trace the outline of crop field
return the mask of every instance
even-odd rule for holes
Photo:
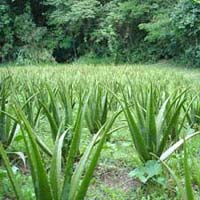
[[[0,66],[0,200],[79,200],[83,199],[92,200],[187,200],[200,199],[200,69],[185,68],[168,63],[161,62],[157,64],[141,65],[120,65],[114,66],[73,64],[69,65],[51,65],[18,67]]]

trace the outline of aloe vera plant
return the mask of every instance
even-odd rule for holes
[[[13,140],[19,128],[18,123],[11,118],[5,113],[10,112],[12,112],[11,104],[10,91],[11,77],[5,77],[0,83],[0,140],[5,148],[8,148],[9,146]]]
[[[72,87],[66,88],[65,87],[63,83],[61,82],[59,86],[59,87],[52,88],[47,84],[43,84],[44,89],[45,88],[46,93],[44,96],[44,91],[40,88],[39,100],[38,100],[41,111],[43,117],[46,117],[48,123],[50,127],[52,139],[54,144],[56,142],[56,138],[63,132],[67,130],[67,131],[62,150],[63,159],[67,156],[69,145],[71,141],[71,130],[67,128],[73,125],[72,118],[72,112],[74,105],[71,98],[72,92]],[[47,153],[48,155],[52,155],[49,150]],[[38,141],[42,142],[40,138],[38,137]],[[40,145],[43,149],[44,145]]]
[[[19,102],[24,105],[22,105],[24,111],[28,119],[28,120],[33,128],[36,129],[38,125],[39,120],[42,108],[40,104],[39,104],[37,99],[38,99],[39,96],[38,96],[40,92],[39,93],[39,89],[36,86],[28,84],[23,87],[25,87],[22,93],[22,100],[18,99],[18,103]],[[31,84],[33,84],[32,82]]]
[[[188,121],[191,126],[196,129],[199,129],[200,121],[200,97],[197,97],[194,101],[191,106],[191,108],[188,114]]]
[[[148,160],[153,160],[152,154],[156,154],[159,158],[165,150],[178,140],[179,135],[184,123],[182,121],[186,118],[181,118],[181,109],[183,109],[183,105],[186,99],[184,98],[186,91],[181,92],[180,94],[176,94],[166,99],[162,104],[159,109],[155,107],[155,103],[154,92],[152,86],[151,86],[146,103],[142,106],[136,96],[134,99],[134,106],[135,112],[133,112],[130,106],[124,93],[123,94],[124,105],[121,101],[122,108],[123,107],[126,120],[127,120],[131,136],[133,140],[134,145],[139,155],[140,159],[144,162]]]
[[[179,196],[183,197],[181,199],[189,200],[193,200],[195,199],[194,192],[191,180],[191,170],[189,166],[188,159],[188,154],[187,145],[186,141],[188,140],[190,136],[186,136],[185,138],[181,139],[181,143],[183,144],[184,155],[183,162],[184,178],[185,186],[183,189],[182,183],[180,179],[168,165],[161,159],[160,160],[161,162],[165,167],[170,174],[171,174],[175,181],[178,187],[178,190]],[[198,132],[197,132],[191,136],[191,137],[195,136],[200,133]],[[180,143],[179,141],[178,143]]]
[[[94,134],[98,132],[98,131],[101,127],[106,122],[108,113],[108,96],[107,92],[98,85],[96,87],[92,88],[92,89],[89,96],[88,105],[86,111],[85,117],[87,125],[91,134]]]
[[[187,150],[186,143],[184,143],[184,168],[185,184],[185,192],[186,190],[185,199],[188,200],[192,200],[196,199],[194,197],[192,185],[191,180],[191,175],[188,163],[188,154]]]
[[[55,89],[50,88],[50,86],[46,84],[47,93],[49,97],[49,101],[48,102],[40,101],[40,103],[43,109],[45,115],[48,120],[51,130],[53,140],[55,141],[58,133],[59,133],[59,131],[63,132],[68,126],[72,125],[72,113],[73,105],[71,104],[71,100],[69,96],[68,95],[68,90],[65,90],[63,86],[58,88],[53,88]],[[57,100],[61,99],[60,100],[60,101]],[[64,109],[64,113],[63,111]]]
[[[109,102],[108,106],[109,110],[113,111],[117,111],[116,110],[120,109],[120,105],[118,101],[117,100],[114,95],[110,95],[109,100]],[[112,88],[112,90],[114,93],[115,94],[120,94],[120,89],[123,87],[122,84],[118,83],[120,82],[113,81],[115,82],[111,82],[110,88]],[[103,88],[103,85],[102,86]]]
[[[0,153],[1,157],[4,162],[4,164],[6,168],[8,176],[12,184],[13,188],[14,191],[17,199],[19,200],[23,200],[23,196],[19,186],[16,180],[13,172],[12,167],[9,161],[9,159],[5,150],[2,144],[2,142],[0,142]]]
[[[97,164],[100,154],[107,136],[110,132],[111,127],[119,113],[115,114],[111,119],[107,121],[93,137],[91,141],[84,152],[79,162],[77,164],[76,158],[78,151],[80,143],[82,132],[82,126],[84,110],[84,106],[80,105],[78,111],[77,116],[75,121],[75,125],[72,129],[73,134],[71,143],[68,154],[67,161],[63,170],[62,159],[62,150],[65,137],[67,133],[67,130],[61,134],[57,136],[53,152],[53,154],[50,166],[50,172],[48,173],[45,168],[45,164],[44,159],[41,154],[39,149],[35,135],[32,129],[31,125],[27,119],[23,111],[19,106],[15,106],[15,111],[21,127],[22,132],[27,153],[28,160],[30,165],[31,174],[35,191],[36,200],[79,200],[84,199],[91,179],[95,168]],[[17,186],[17,182],[12,172],[11,167],[4,149],[0,144],[0,154],[1,154],[10,179],[17,198],[18,199],[22,200],[23,196],[21,192],[19,187]]]

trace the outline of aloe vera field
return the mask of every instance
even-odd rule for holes
[[[57,64],[20,67],[5,65],[0,67],[0,200],[79,200],[83,199],[90,200],[187,200],[200,199],[200,91],[200,70],[196,68],[185,68],[172,63],[162,62],[156,64],[136,65],[116,65]]]

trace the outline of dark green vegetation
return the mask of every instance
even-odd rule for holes
[[[199,135],[200,127],[200,103],[199,99],[200,83],[200,71],[196,69],[187,69],[177,68],[169,64],[161,63],[156,65],[108,66],[89,66],[85,65],[28,67],[0,68],[0,199],[41,200],[79,200],[84,199],[127,200],[150,199],[163,200],[168,199],[175,200],[184,199],[188,200],[199,199],[200,193],[200,164],[199,159],[200,139]]]
[[[80,62],[106,63],[121,63],[150,62],[162,59],[174,59],[190,66],[200,66],[200,2],[195,0],[111,0],[46,0],[0,0],[0,62],[14,61],[20,64],[32,64],[57,61],[60,62],[68,62],[79,59]]]

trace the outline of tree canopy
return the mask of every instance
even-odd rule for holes
[[[56,62],[69,62],[83,56],[87,56],[95,58],[108,58],[116,63],[123,62],[133,63],[137,62],[156,61],[160,59],[174,59],[195,66],[200,66],[200,2],[196,0],[95,0],[5,0],[0,2],[0,62],[13,61],[23,64],[58,61]]]

